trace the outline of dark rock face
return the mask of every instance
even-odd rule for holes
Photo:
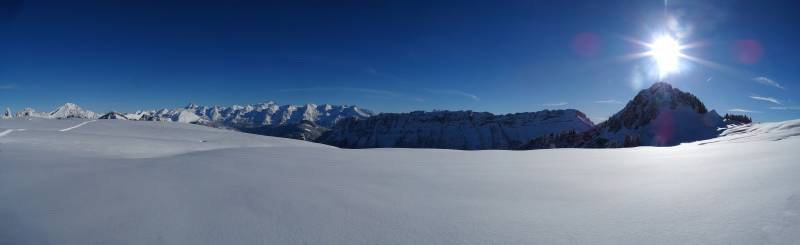
[[[399,113],[386,113],[364,119],[350,119],[342,120],[319,138],[317,142],[345,148],[433,148],[470,150],[493,149],[514,149],[539,136],[570,130],[583,131],[592,128],[593,124],[584,114],[576,110],[558,110],[552,111],[547,110],[539,112],[496,115],[485,112],[459,111],[446,111]]]
[[[126,116],[116,112],[110,112],[98,118],[99,119],[112,120],[110,119],[123,120],[128,120],[128,118]]]
[[[312,121],[304,120],[299,123],[287,124],[275,126],[266,126],[251,128],[240,128],[239,130],[243,132],[263,135],[288,138],[311,141],[316,141],[323,133],[328,131],[329,129],[318,125]]]

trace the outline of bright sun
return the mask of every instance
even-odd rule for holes
[[[678,71],[679,67],[679,57],[682,55],[680,51],[682,49],[678,41],[668,36],[664,36],[655,40],[650,46],[651,50],[649,53],[657,62],[661,78],[664,78],[667,74]]]

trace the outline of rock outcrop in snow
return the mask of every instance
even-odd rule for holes
[[[120,113],[112,111],[104,115],[99,117],[98,119],[111,120],[128,120],[128,118],[124,115]]]
[[[691,142],[713,138],[719,135],[721,128],[725,128],[726,124],[721,116],[714,111],[709,111],[699,99],[693,95],[672,87],[669,83],[659,82],[646,89],[641,91],[619,112],[591,130],[583,132],[579,131],[565,132],[559,134],[547,135],[529,142],[523,149],[578,147],[599,148],[645,146],[671,146],[687,142]]]
[[[48,118],[48,114],[46,113],[36,112],[34,109],[30,108],[25,108],[22,110],[17,112],[15,117],[19,118],[24,117],[31,117],[44,118]]]
[[[9,119],[13,118],[12,112],[10,108],[5,108],[5,110],[1,117],[0,118],[5,119]]]
[[[592,128],[593,124],[581,111],[571,110],[548,110],[537,112],[496,115],[486,112],[458,111],[446,111],[399,113],[386,113],[364,119],[346,119],[336,124],[332,129],[321,136],[317,141],[321,143],[347,148],[389,148],[393,147],[408,148],[437,148],[475,150],[484,149],[511,149],[516,148],[534,138],[548,134],[571,130],[583,131]]]

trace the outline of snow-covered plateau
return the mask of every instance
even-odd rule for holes
[[[735,126],[713,139],[670,147],[641,147],[617,149],[556,149],[525,151],[471,151],[416,149],[342,149],[304,141],[247,134],[197,125],[151,121],[101,120],[78,119],[56,120],[28,117],[0,121],[0,244],[798,244],[800,240],[800,155],[800,120]]]

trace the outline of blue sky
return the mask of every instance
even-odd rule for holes
[[[10,1],[0,2],[0,105],[17,110],[28,106],[44,111],[68,101],[96,111],[149,109],[182,106],[191,102],[208,105],[252,104],[271,100],[284,104],[324,103],[353,104],[381,112],[442,109],[486,111],[504,113],[573,108],[582,110],[597,122],[617,111],[641,89],[659,80],[652,57],[629,58],[648,49],[630,40],[652,41],[655,35],[667,32],[680,37],[680,43],[698,44],[682,52],[707,62],[681,61],[681,70],[664,78],[678,88],[696,94],[710,108],[722,113],[732,110],[744,111],[759,121],[774,121],[800,118],[800,82],[796,71],[800,70],[800,15],[797,1],[669,1],[666,13],[675,25],[666,25],[664,1],[274,1],[78,1]]]

